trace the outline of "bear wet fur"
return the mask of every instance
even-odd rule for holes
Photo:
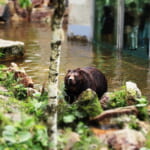
[[[107,91],[107,81],[105,76],[102,72],[97,69],[93,67],[86,67],[84,68],[79,68],[72,70],[68,70],[67,74],[66,75],[64,80],[65,86],[65,91],[66,95],[65,99],[70,103],[73,103],[78,96],[85,90],[89,88],[95,91],[97,94],[99,98]]]

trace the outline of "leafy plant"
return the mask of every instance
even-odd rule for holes
[[[0,113],[0,134],[1,134],[4,127],[6,125],[10,122],[8,118],[4,116],[4,115],[1,111]]]
[[[59,105],[58,110],[59,115],[58,116],[58,126],[62,127],[65,126],[65,127],[69,126],[71,128],[77,127],[75,126],[79,123],[78,122],[82,120],[83,122],[84,120],[87,116],[86,113],[82,112],[80,112],[76,104],[72,104],[72,105],[65,103],[63,103]]]
[[[146,137],[146,142],[145,147],[149,148],[150,150],[150,132],[149,132]]]
[[[85,136],[81,136],[80,141],[76,142],[73,146],[72,150],[99,150],[105,145],[100,142],[100,138],[99,140],[96,136],[90,135],[91,136],[87,136],[83,135]]]
[[[4,53],[0,52],[0,58],[5,56]]]
[[[110,95],[110,100],[108,104],[108,108],[113,108],[126,106],[126,94],[124,89],[122,90],[121,90],[114,92]]]
[[[6,87],[6,91],[2,91],[1,90],[0,95],[5,96],[5,100],[1,99],[0,100],[0,150],[28,150],[26,149],[35,150],[46,150],[48,146],[47,140],[48,142],[47,128],[42,120],[44,117],[48,96],[46,92],[41,95],[42,94],[37,94],[32,97],[28,97],[27,94],[27,90],[23,85],[18,83],[15,79],[13,73],[7,72],[7,69],[3,68],[4,67],[0,65],[0,71],[3,75],[0,74],[0,85]],[[20,99],[26,99],[26,101],[17,101]],[[5,71],[2,70],[4,69]],[[16,115],[17,112],[17,117]]]
[[[128,124],[129,128],[137,130],[140,130],[140,127],[138,122],[140,121],[135,117],[137,116],[131,115],[130,116],[130,120]]]
[[[1,81],[2,86],[3,85],[7,88],[13,88],[13,86],[17,84],[17,82],[14,78],[14,73],[11,72],[7,72],[5,75],[5,77],[2,83]]]
[[[19,148],[24,150],[27,148],[33,150],[37,149],[42,150],[46,149],[48,145],[47,141],[48,141],[47,131],[45,126],[41,124],[37,124],[33,116],[23,115],[22,120],[18,122],[11,124],[6,125],[3,129],[1,137],[0,136],[1,141],[3,141],[0,146],[0,149],[4,148],[4,149],[6,148],[14,150],[19,150]]]
[[[23,84],[18,84],[14,86],[13,89],[14,95],[18,100],[22,100],[27,98],[27,88],[25,88]]]
[[[32,6],[32,4],[31,0],[19,0],[19,3],[22,8],[27,8]]]

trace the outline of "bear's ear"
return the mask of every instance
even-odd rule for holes
[[[78,71],[80,75],[85,73],[84,72],[82,69],[81,69]]]
[[[71,72],[70,68],[67,72],[67,73]]]
[[[82,69],[79,68],[75,69],[77,72],[81,72],[79,71]]]

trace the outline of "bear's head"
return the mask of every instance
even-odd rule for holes
[[[72,87],[77,87],[83,83],[83,78],[84,80],[83,75],[83,71],[79,68],[72,70],[68,70],[68,71],[65,77],[65,85],[70,87],[74,86]]]

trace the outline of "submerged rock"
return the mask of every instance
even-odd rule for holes
[[[22,42],[16,41],[12,41],[0,39],[0,61],[15,60],[17,58],[23,57],[24,55],[24,43]]]

